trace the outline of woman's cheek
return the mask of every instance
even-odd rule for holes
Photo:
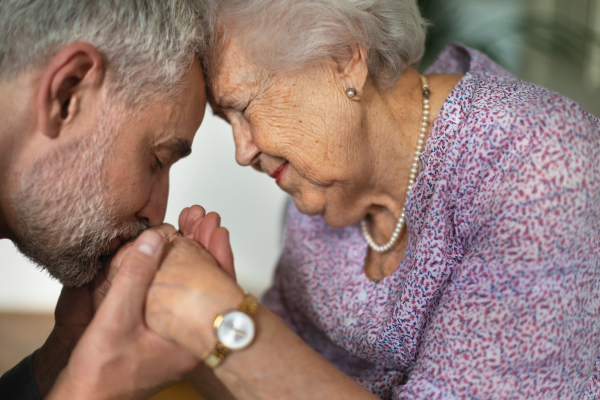
[[[270,107],[265,109],[257,107],[247,114],[247,120],[249,128],[257,146],[266,148],[264,150],[271,150],[274,145],[285,145],[291,142],[291,138],[299,134],[302,135],[298,121],[291,112],[285,113],[278,109]]]

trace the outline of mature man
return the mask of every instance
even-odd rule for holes
[[[176,160],[189,154],[191,143],[203,116],[205,105],[204,82],[197,56],[203,44],[198,0],[0,0],[0,237],[12,240],[19,249],[65,285],[56,310],[56,327],[43,347],[0,378],[0,399],[40,399],[53,389],[54,397],[91,398],[100,391],[106,397],[144,398],[163,385],[181,378],[199,363],[182,348],[161,338],[144,324],[143,312],[146,293],[157,268],[164,244],[161,235],[149,230],[140,235],[123,260],[107,294],[112,275],[103,272],[103,261],[128,239],[136,236],[146,227],[160,226],[164,218],[168,193],[169,169]],[[171,228],[163,226],[157,230],[165,236]],[[71,356],[71,363],[56,380]]]

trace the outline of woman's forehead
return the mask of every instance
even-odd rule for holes
[[[241,105],[247,100],[256,89],[256,85],[252,81],[251,77],[238,74],[234,72],[221,79],[212,82],[210,89],[210,101],[220,108],[234,108]]]
[[[260,70],[241,48],[236,40],[230,39],[224,44],[220,58],[219,63],[211,69],[209,78],[210,84],[211,96],[216,103],[220,105],[225,101],[229,100],[253,89],[259,83],[260,77]]]

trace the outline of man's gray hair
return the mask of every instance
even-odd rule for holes
[[[423,55],[427,24],[422,17],[416,0],[212,0],[210,11],[207,15],[209,31],[215,33],[211,39],[211,51],[208,55],[208,69],[214,68],[218,64],[220,48],[229,35],[235,36],[236,40],[241,40],[242,48],[273,71],[295,70],[310,64],[318,64],[328,56],[340,62],[349,57],[351,46],[358,44],[367,50],[367,60],[370,76],[377,85],[387,87],[393,85],[406,67],[418,63]]]
[[[203,8],[203,0],[0,0],[0,79],[7,80],[33,68],[42,66],[65,46],[77,42],[86,42],[97,48],[101,54],[107,71],[110,94],[121,94],[128,103],[136,103],[150,94],[163,93],[170,97],[183,89],[179,83],[195,58],[202,52],[204,44],[204,31],[200,19]]]

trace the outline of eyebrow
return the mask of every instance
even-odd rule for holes
[[[192,153],[191,142],[187,139],[179,137],[175,137],[167,140],[157,145],[156,148],[157,151],[167,150],[171,151],[180,158],[184,158],[188,156]]]

